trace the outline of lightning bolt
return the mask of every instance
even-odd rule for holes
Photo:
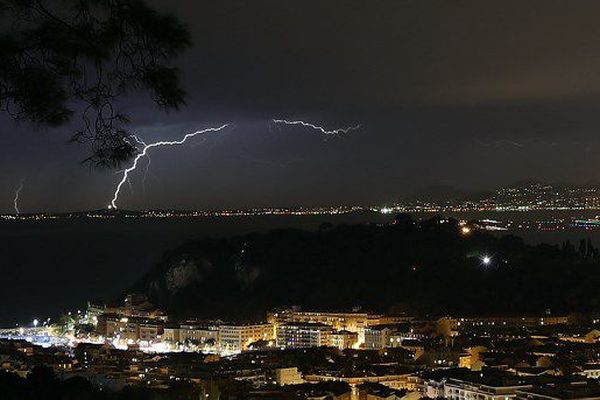
[[[147,155],[145,156],[147,160],[146,166],[142,182],[144,193],[146,189],[146,183],[151,163],[151,159],[149,154],[145,154]],[[132,135],[132,138],[138,145],[142,146],[142,150],[147,145],[144,141],[135,135]],[[132,187],[129,181],[128,179],[128,184]]]
[[[14,209],[17,215],[21,214],[18,206],[19,196],[21,191],[22,191],[24,184],[24,180],[21,180],[18,187],[15,192],[14,201]]]
[[[300,120],[296,120],[292,121],[281,119],[272,119],[273,123],[277,124],[294,125],[298,125],[310,128],[319,131],[324,134],[328,136],[336,136],[342,134],[346,134],[352,131],[360,129],[361,125],[360,124],[344,128],[340,128],[331,130],[328,130],[320,126],[304,121]]]
[[[208,128],[187,134],[181,140],[167,141],[160,141],[148,144],[145,143],[135,136],[132,137],[137,143],[143,146],[140,152],[135,157],[131,166],[122,171],[123,174],[121,179],[117,185],[109,208],[117,209],[118,196],[123,185],[128,179],[129,174],[137,168],[139,160],[144,157],[147,157],[149,150],[156,147],[167,146],[176,146],[184,144],[190,138],[210,132],[215,132],[220,131],[229,126],[229,124],[225,124],[219,127]]]

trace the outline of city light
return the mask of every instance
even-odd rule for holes
[[[490,264],[492,260],[490,256],[489,256],[486,255],[482,257],[482,262],[484,265],[488,265]]]

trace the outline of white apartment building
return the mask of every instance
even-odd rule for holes
[[[285,348],[302,348],[326,346],[330,346],[330,338],[331,328],[325,324],[317,323],[285,323],[277,326],[276,331],[276,343],[278,347]]]
[[[218,329],[219,341],[220,348],[222,352],[239,352],[247,349],[250,344],[259,340],[272,340],[274,337],[274,332],[273,325],[268,323],[263,323],[259,324],[247,324],[249,325],[226,324],[220,325]]]

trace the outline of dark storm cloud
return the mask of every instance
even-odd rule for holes
[[[134,193],[123,194],[123,207],[213,208],[239,206],[388,202],[423,185],[442,183],[469,188],[488,188],[526,178],[559,181],[584,182],[600,178],[600,163],[594,155],[599,143],[600,113],[600,3],[595,1],[268,1],[151,1],[156,8],[174,13],[189,26],[195,46],[175,63],[181,68],[189,99],[186,109],[167,115],[158,113],[146,99],[127,99],[123,104],[139,134],[147,140],[175,137],[211,123],[232,122],[234,127],[225,134],[198,141],[175,151],[158,151],[153,154],[153,175],[144,192],[138,176],[132,178]],[[22,177],[28,177],[22,200],[26,209],[66,209],[103,207],[111,196],[115,178],[110,171],[90,171],[78,165],[83,150],[64,145],[69,129],[34,134],[26,125],[15,128],[7,119],[0,140],[0,182],[4,194],[0,209],[11,210],[12,191]],[[332,128],[362,123],[361,131],[327,142],[313,132],[296,128],[284,129],[269,122],[276,117],[308,119]]]
[[[342,110],[347,107],[378,110],[417,104],[477,104],[491,102],[530,102],[598,95],[600,58],[600,30],[596,18],[600,10],[600,4],[592,1],[502,1],[492,2],[470,1],[374,1],[366,2],[333,0],[306,2],[275,1],[227,2],[170,2],[168,7],[182,17],[192,30],[196,48],[183,60],[194,97],[208,101],[262,109],[292,106],[315,110]]]

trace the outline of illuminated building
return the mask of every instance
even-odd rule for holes
[[[352,332],[358,332],[364,329],[370,316],[365,312],[332,312],[310,311],[303,311],[295,309],[284,309],[286,310],[277,311],[269,313],[266,320],[273,323],[303,322],[308,323],[318,323],[327,325],[336,330],[346,330]]]
[[[318,323],[326,325],[337,331],[344,331],[353,332],[358,334],[358,340],[361,344],[364,340],[364,333],[367,326],[383,324],[388,324],[411,321],[412,317],[403,315],[399,316],[387,316],[359,311],[338,312],[320,311],[304,311],[297,308],[290,308],[271,312],[267,314],[267,321],[277,326],[286,323]]]
[[[483,317],[461,318],[456,320],[456,329],[462,329],[475,326],[502,326],[518,328],[531,328],[540,326],[544,326],[562,324],[566,324],[569,319],[565,316],[545,316],[541,317]]]
[[[596,329],[594,329],[584,334],[569,336],[564,336],[560,337],[561,340],[569,342],[580,343],[584,343],[591,344],[600,342],[600,332]]]
[[[304,383],[302,376],[297,367],[288,367],[286,368],[278,368],[274,370],[274,380],[276,384],[281,385],[291,385],[300,384]]]
[[[115,338],[127,340],[137,340],[139,337],[139,327],[136,321],[132,319],[130,322],[129,318],[114,314],[104,314],[99,317],[97,327],[98,333],[108,338]]]
[[[162,322],[157,320],[134,317],[124,317],[120,315],[112,314],[104,314],[98,317],[98,321],[97,330],[99,334],[109,338],[114,338],[124,340],[130,340],[134,341],[138,340],[151,341],[155,341],[162,335],[163,331]]]
[[[259,340],[272,340],[274,336],[273,324],[265,323],[260,324],[250,324],[246,325],[242,324],[224,324],[219,326],[218,331],[220,349],[224,352],[239,352],[247,349],[250,344]]]
[[[450,378],[444,385],[444,397],[453,400],[470,400],[474,399],[489,400],[507,400],[516,398],[516,391],[530,388],[531,385],[516,379],[480,382],[477,380],[462,380]]]
[[[583,367],[579,374],[584,376],[589,379],[600,379],[600,364],[588,364]]]
[[[516,399],[521,400],[560,400],[564,399],[577,400],[596,400],[600,399],[600,388],[595,382],[577,382],[554,384],[537,385],[528,389],[521,389],[516,391]]]
[[[98,320],[98,317],[106,312],[106,306],[104,305],[99,305],[88,302],[86,311],[85,316],[85,322],[91,324],[96,325]]]
[[[163,340],[168,342],[175,343],[180,341],[180,327],[177,325],[170,325],[164,327],[163,337],[162,335]]]
[[[162,324],[160,324],[154,321],[149,320],[145,320],[138,323],[139,329],[139,339],[145,341],[149,342],[158,340],[161,336],[163,332]]]
[[[388,347],[390,337],[393,332],[389,325],[374,325],[376,326],[367,327],[364,332],[364,348],[368,350],[379,350]]]
[[[179,333],[181,342],[188,340],[193,341],[199,343],[204,343],[209,340],[214,340],[215,344],[219,339],[219,327],[216,325],[203,325],[185,324],[181,324]]]
[[[334,347],[341,349],[345,349],[354,347],[358,342],[358,334],[355,332],[351,332],[343,330],[344,331],[332,331],[330,334],[330,345]]]
[[[418,377],[412,373],[386,374],[379,375],[368,372],[363,375],[347,376],[339,372],[335,373],[328,372],[327,374],[308,374],[303,377],[308,382],[313,383],[337,381],[345,382],[355,388],[359,385],[366,383],[378,383],[394,389],[405,389],[415,391],[419,382]]]
[[[331,328],[325,324],[319,323],[290,322],[278,325],[276,328],[276,346],[284,348],[302,348],[326,346],[330,346],[330,338]]]

